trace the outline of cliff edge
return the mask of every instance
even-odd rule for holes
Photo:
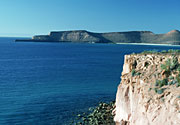
[[[140,54],[125,55],[123,70],[121,78],[121,82],[118,87],[116,98],[116,104],[114,121],[116,122],[116,125],[175,125],[180,125],[180,55],[176,53],[144,53]]]

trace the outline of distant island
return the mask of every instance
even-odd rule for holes
[[[75,30],[71,31],[54,31],[49,33],[51,34],[47,35],[36,35],[31,38],[33,39],[17,39],[14,41],[35,42],[71,42],[90,43],[137,43],[156,44],[165,44],[176,45],[180,45],[180,31],[176,30],[173,30],[167,33],[163,34],[154,34],[153,32],[149,31],[137,31],[119,32],[100,33],[97,33],[91,32],[84,30]]]

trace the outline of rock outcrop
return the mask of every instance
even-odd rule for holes
[[[121,78],[121,82],[118,87],[116,98],[116,104],[114,121],[115,121],[117,125],[180,125],[180,68],[179,70],[180,64],[180,55],[167,53],[165,54],[151,54],[145,53],[147,54],[134,54],[125,56],[123,70]]]
[[[33,38],[32,39],[24,40],[15,40],[18,41],[30,41],[49,42],[76,42],[95,43],[143,43],[162,44],[169,44],[180,45],[180,33],[178,30],[174,30],[169,32],[165,34],[154,34],[153,32],[149,31],[138,31],[120,32],[101,33],[97,33],[89,32],[85,30],[76,30],[74,31],[60,31],[52,32],[48,35],[39,35],[33,36]]]

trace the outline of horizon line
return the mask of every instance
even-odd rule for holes
[[[138,32],[139,31],[140,32],[144,32],[142,31],[147,32],[152,32],[153,34],[154,32],[150,30],[131,30],[117,31],[104,31],[106,32],[92,31],[83,29],[79,29],[75,30],[74,29],[70,30],[52,30],[47,33],[48,34],[52,32],[64,32],[68,31],[66,32],[71,31],[84,31],[96,33],[106,33],[121,32]],[[23,34],[19,33],[0,33],[0,37],[33,37],[34,36],[34,33],[30,34],[26,34],[22,33]],[[168,31],[170,32],[173,31],[179,31],[180,32],[179,30],[175,29]],[[155,33],[156,34],[164,34],[169,32],[167,32],[163,33]],[[40,34],[44,34],[47,35],[44,33],[37,33],[39,34],[35,34],[36,35]]]

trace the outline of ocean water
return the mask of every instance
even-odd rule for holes
[[[146,50],[155,50],[180,49],[180,47],[176,46],[129,45],[101,44],[92,44],[70,43],[44,43],[22,42],[14,42],[14,38],[0,38],[0,125],[61,125],[70,124],[77,114],[88,110],[89,107],[97,106],[99,102],[105,102],[115,100],[115,96],[118,85],[120,81],[120,77],[124,60],[124,55],[136,52],[140,52]]]

